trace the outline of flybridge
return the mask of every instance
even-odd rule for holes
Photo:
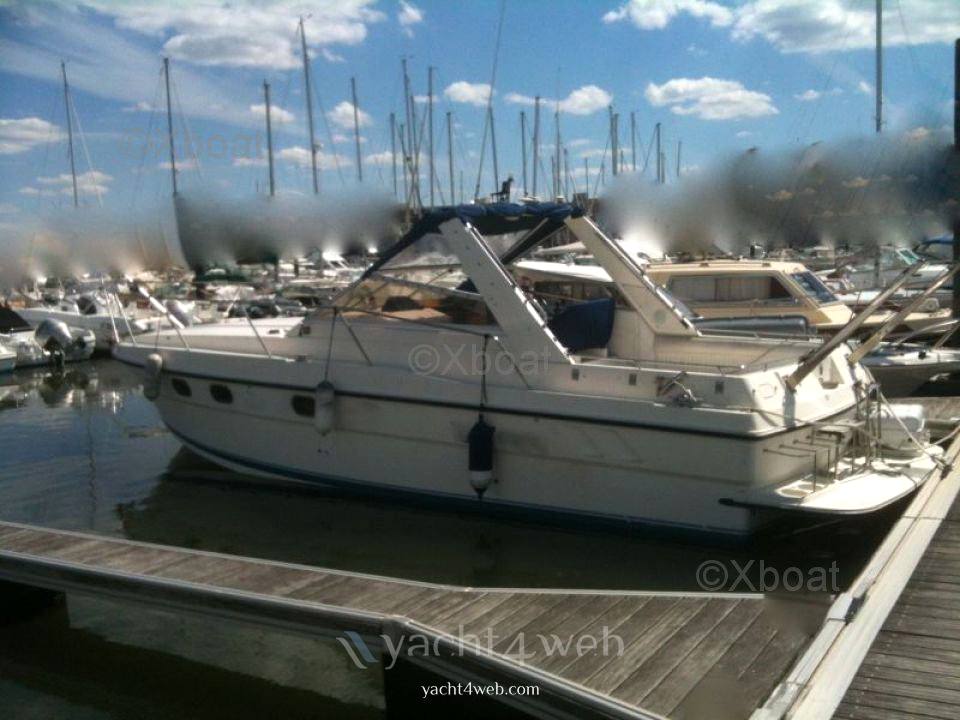
[[[427,235],[439,232],[442,223],[455,218],[470,225],[482,235],[488,236],[522,232],[526,233],[519,241],[500,256],[501,262],[508,263],[540,244],[564,228],[566,219],[582,217],[584,213],[583,209],[567,203],[504,203],[466,204],[435,208],[424,213],[420,218],[398,242],[386,250],[378,261],[368,268],[363,277],[368,277],[377,272],[399,254]]]

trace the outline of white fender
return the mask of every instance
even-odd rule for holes
[[[144,366],[143,395],[150,400],[155,400],[160,396],[161,381],[163,366],[163,359],[158,353],[151,353],[146,359]]]
[[[334,429],[335,419],[335,389],[332,383],[325,380],[318,385],[315,391],[315,409],[314,422],[316,430],[322,435],[327,435],[330,431]]]

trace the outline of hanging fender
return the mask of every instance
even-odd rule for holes
[[[468,449],[468,464],[470,483],[476,492],[479,499],[482,499],[484,493],[495,479],[494,468],[494,441],[495,427],[487,423],[481,414],[467,435]]]
[[[330,431],[334,429],[335,419],[335,388],[333,384],[328,381],[324,380],[316,386],[315,395],[315,408],[314,421],[315,429],[323,436],[327,435]]]
[[[163,360],[161,356],[155,352],[147,356],[144,366],[143,391],[144,396],[150,400],[156,400],[160,394],[163,365]]]

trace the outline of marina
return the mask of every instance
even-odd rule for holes
[[[946,720],[960,713],[960,33],[960,6],[911,0],[894,3],[612,0],[602,10],[593,3],[279,0],[11,3],[0,4],[0,594],[0,707],[13,718],[250,720],[264,718],[585,720]]]

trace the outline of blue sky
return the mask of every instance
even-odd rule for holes
[[[453,112],[456,175],[463,169],[466,195],[472,195],[483,128],[485,87],[491,78],[501,4],[492,0],[391,2],[344,0],[333,2],[119,2],[70,0],[19,2],[0,1],[0,198],[1,222],[71,203],[59,61],[65,59],[86,147],[76,149],[82,203],[121,210],[161,200],[170,193],[160,88],[161,57],[171,57],[182,192],[211,191],[240,198],[265,190],[262,80],[272,83],[279,190],[309,192],[303,87],[296,33],[298,15],[305,15],[315,82],[330,128],[317,118],[325,192],[356,183],[349,78],[358,82],[365,186],[391,191],[388,113],[404,114],[400,58],[407,56],[415,94],[426,95],[427,66],[436,66],[436,140],[439,183],[447,192],[445,113]],[[620,141],[630,164],[629,113],[636,112],[639,154],[643,156],[656,122],[661,122],[672,175],[677,141],[682,139],[684,172],[693,173],[750,146],[779,149],[874,132],[873,0],[551,0],[507,0],[493,101],[501,177],[521,170],[519,114],[537,93],[544,98],[544,154],[553,150],[553,113],[559,101],[562,138],[580,186],[585,155],[595,173],[608,136],[608,103],[620,114]],[[885,0],[886,132],[942,127],[950,121],[954,38],[960,37],[960,2],[951,0]],[[483,191],[493,189],[488,153]],[[197,149],[196,158],[183,141],[187,127]]]

